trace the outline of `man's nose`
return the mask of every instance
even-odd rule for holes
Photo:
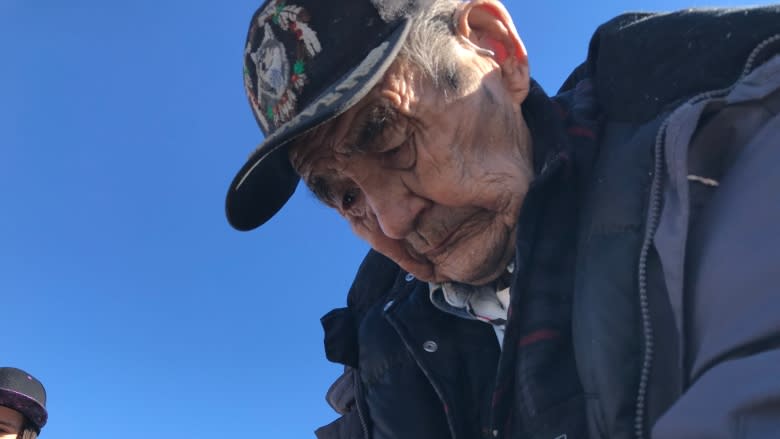
[[[417,196],[401,185],[397,184],[378,185],[372,190],[364,190],[368,206],[375,216],[379,226],[384,235],[392,239],[404,239],[413,231],[418,216],[425,207],[425,200]]]

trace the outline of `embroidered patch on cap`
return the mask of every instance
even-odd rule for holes
[[[308,24],[309,18],[307,11],[299,6],[288,4],[284,1],[273,0],[256,19],[252,33],[262,31],[262,39],[258,46],[253,34],[249,36],[245,52],[246,59],[244,69],[245,87],[254,112],[266,131],[279,126],[296,114],[298,97],[307,82],[306,65],[307,61],[319,53],[322,48],[316,33]],[[293,38],[295,42],[295,58],[291,60],[285,45],[276,33],[286,33],[285,38]],[[247,65],[251,65],[255,73],[254,78]]]

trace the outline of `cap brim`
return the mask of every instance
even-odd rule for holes
[[[409,32],[411,20],[403,20],[395,31],[381,44],[373,49],[360,64],[350,70],[315,99],[294,118],[281,126],[260,144],[234,178],[230,186],[226,199],[226,211],[228,222],[237,230],[248,231],[261,226],[277,213],[293,194],[300,179],[289,163],[286,144],[303,133],[342,114],[367,95],[393,62]]]

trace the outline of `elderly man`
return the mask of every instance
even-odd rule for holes
[[[228,220],[240,231],[260,226],[282,208],[301,178],[322,202],[338,211],[373,249],[362,264],[348,297],[348,305],[323,317],[327,357],[346,366],[344,375],[332,387],[327,400],[344,416],[318,431],[320,438],[681,438],[774,437],[780,435],[780,296],[776,294],[780,277],[780,204],[778,200],[780,149],[780,7],[692,11],[669,14],[627,14],[611,20],[595,31],[587,61],[573,72],[556,97],[549,98],[531,78],[526,51],[508,13],[497,0],[273,0],[265,3],[252,18],[245,53],[245,84],[251,106],[266,138],[234,179],[227,197]]]

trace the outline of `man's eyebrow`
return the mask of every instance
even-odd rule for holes
[[[355,141],[349,148],[352,152],[365,152],[370,151],[373,144],[382,134],[387,127],[398,119],[399,113],[388,101],[383,100],[374,105],[367,111],[366,115],[360,123]]]

